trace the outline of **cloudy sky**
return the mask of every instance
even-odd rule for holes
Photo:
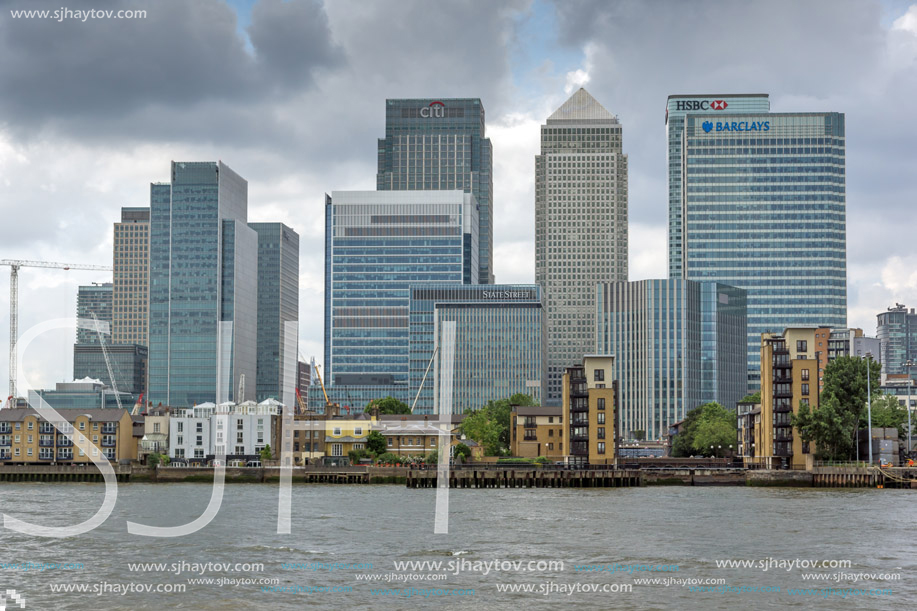
[[[917,215],[917,5],[901,0],[752,1],[472,0],[161,0],[146,3],[127,0],[0,0],[0,258],[107,264],[111,263],[112,227],[122,206],[148,206],[149,182],[168,181],[170,161],[222,160],[249,181],[250,220],[286,222],[301,234],[301,352],[321,358],[323,194],[332,190],[375,188],[376,139],[384,134],[384,100],[388,97],[481,97],[487,112],[487,131],[494,144],[495,261],[497,282],[533,282],[534,164],[540,123],[581,84],[622,120],[629,163],[630,280],[666,276],[666,194],[664,115],[667,94],[769,92],[773,111],[839,111],[847,114],[847,161],[849,324],[875,334],[875,314],[897,301],[917,307],[917,253],[913,246]],[[76,285],[107,280],[103,273],[28,269],[20,275],[20,333],[45,320],[75,315]],[[58,330],[35,341],[25,359],[32,385],[49,386],[72,375],[72,333]],[[11,10],[146,9],[145,19],[14,19]],[[0,388],[7,389],[8,267],[0,269]]]

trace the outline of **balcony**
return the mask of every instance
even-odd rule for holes
[[[62,436],[58,436],[57,441],[57,447],[72,447],[73,443],[69,438]]]
[[[54,434],[55,431],[53,425],[49,423],[42,423],[39,428],[39,434]]]
[[[0,434],[7,434],[11,433],[11,427],[9,423],[2,423],[4,424],[0,424]]]
[[[1,454],[0,455],[0,461],[11,460],[12,456],[8,453],[3,453]]]
[[[104,424],[101,428],[101,434],[105,435],[106,434],[116,434],[117,430],[117,426],[112,424]]]
[[[57,458],[59,460],[72,460],[73,457],[72,452],[59,452]]]
[[[0,436],[0,446],[11,446],[12,442],[11,441],[11,437],[8,435],[4,436]]]
[[[42,437],[39,441],[39,447],[53,447],[54,445],[54,441],[53,437],[49,438],[46,438]]]
[[[103,437],[101,443],[101,447],[116,447],[116,437]]]
[[[524,423],[524,428],[528,429],[532,429],[537,428],[537,425],[534,419],[530,421],[528,420],[527,419]]]
[[[53,453],[40,453],[38,457],[39,460],[46,461],[50,461],[54,460],[54,456]]]
[[[526,431],[526,433],[523,438],[524,441],[537,441],[537,436],[534,431],[529,432],[530,431]]]

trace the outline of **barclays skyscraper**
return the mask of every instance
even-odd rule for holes
[[[681,139],[681,242],[670,251],[670,272],[681,266],[681,277],[698,281],[716,281],[748,290],[748,364],[750,390],[760,385],[760,333],[791,327],[820,326],[846,327],[846,249],[845,126],[843,113],[798,113],[732,112],[734,104],[725,96],[708,96],[730,104],[715,112],[686,112]],[[679,101],[669,98],[670,107]]]
[[[493,166],[491,141],[485,137],[485,113],[480,98],[427,98],[423,99],[386,99],[386,119],[385,138],[378,139],[378,159],[377,190],[460,190],[474,195],[479,209],[479,269],[478,276],[482,284],[494,284],[493,253]]]
[[[151,184],[149,370],[149,400],[182,407],[209,401],[240,401],[255,398],[257,326],[258,236],[247,224],[247,182],[221,162],[172,163],[170,183]],[[246,381],[244,398],[237,396],[238,381],[244,373]]]

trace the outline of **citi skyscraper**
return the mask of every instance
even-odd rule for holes
[[[387,99],[386,104],[386,119],[385,138],[378,140],[377,190],[460,190],[474,195],[478,206],[479,230],[478,277],[481,284],[494,284],[493,255],[493,206],[492,149],[491,142],[485,135],[485,111],[479,98],[426,98],[422,99]]]
[[[565,368],[581,363],[584,355],[595,352],[595,299],[597,282],[626,281],[628,273],[628,223],[627,158],[622,149],[622,127],[620,122],[582,87],[547,119],[541,130],[541,154],[536,157],[536,281],[545,291],[546,313],[548,399],[559,399],[562,392],[562,379]]]

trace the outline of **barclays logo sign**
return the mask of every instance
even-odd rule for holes
[[[712,131],[721,132],[723,131],[732,132],[769,131],[769,121],[757,122],[758,121],[719,122],[704,121],[701,126],[707,134]]]

